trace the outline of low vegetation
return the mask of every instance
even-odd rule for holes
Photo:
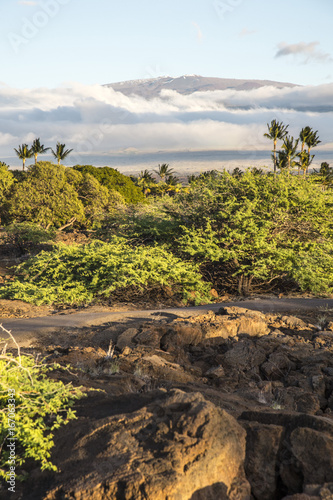
[[[167,297],[185,303],[200,303],[227,293],[248,295],[253,292],[296,291],[330,295],[333,290],[333,244],[332,225],[328,216],[332,209],[332,169],[325,161],[319,170],[308,174],[312,149],[320,143],[317,131],[305,126],[296,140],[286,134],[289,127],[273,119],[265,136],[273,142],[273,173],[256,168],[244,172],[236,168],[232,173],[212,171],[190,176],[187,185],[182,184],[168,164],[163,164],[151,172],[145,170],[137,177],[128,177],[109,167],[98,168],[89,165],[67,168],[59,162],[70,153],[63,144],[57,143],[58,165],[48,162],[37,162],[37,155],[48,150],[36,139],[31,147],[19,149],[35,156],[35,164],[20,172],[11,172],[5,164],[0,164],[0,216],[4,229],[2,239],[20,249],[22,253],[30,252],[32,257],[16,268],[16,276],[0,288],[0,297],[42,304],[80,305],[98,301],[131,300]],[[89,241],[85,244],[68,246],[56,243],[56,234],[72,230],[84,232]],[[291,175],[291,170],[296,169],[305,175]],[[278,141],[283,141],[282,148],[277,150]]]
[[[46,364],[41,361],[36,361],[33,357],[21,354],[17,344],[17,356],[3,350],[0,356],[0,477],[6,480],[11,463],[19,479],[24,479],[22,472],[22,465],[30,458],[40,463],[42,470],[57,470],[50,460],[53,444],[53,434],[56,429],[76,418],[75,413],[71,408],[76,400],[83,397],[84,393],[80,389],[68,384],[50,379],[47,375],[52,371],[61,368],[58,364]],[[15,443],[15,453],[10,455],[11,448],[5,445]],[[0,325],[1,333],[11,334]],[[19,413],[19,418],[14,417]]]
[[[17,280],[2,290],[2,298],[19,299],[36,304],[66,304],[77,305],[89,303],[96,299],[109,300],[113,298],[132,300],[136,298],[154,297],[162,296],[167,293],[178,299],[187,302],[190,298],[195,302],[201,302],[209,298],[209,284],[203,282],[196,264],[179,259],[163,246],[131,246],[125,239],[116,237],[109,243],[95,241],[86,245],[57,245],[51,252],[43,251],[17,268]]]

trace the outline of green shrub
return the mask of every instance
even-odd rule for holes
[[[0,203],[3,203],[6,198],[8,194],[9,189],[12,185],[14,182],[14,176],[12,172],[8,170],[8,166],[4,163],[0,162]]]
[[[239,178],[226,173],[197,180],[191,184],[188,193],[183,193],[176,197],[173,218],[185,221],[175,244],[175,251],[188,258],[190,257],[199,264],[203,275],[211,280],[216,288],[212,273],[219,277],[219,288],[227,288],[240,293],[248,293],[254,285],[259,289],[267,285],[292,281],[299,290],[325,294],[333,292],[333,227],[329,215],[333,206],[333,193],[328,191],[324,192],[310,180],[284,176],[256,175],[251,172],[247,172]]]
[[[77,186],[77,190],[79,197],[83,204],[85,215],[85,221],[84,225],[87,227],[98,227],[100,223],[108,214],[113,212],[115,208],[118,208],[125,203],[123,196],[117,191],[113,189],[108,189],[100,184],[98,180],[89,173],[85,173],[82,175],[77,171],[72,171],[82,176],[81,182]]]
[[[125,205],[112,212],[105,218],[97,235],[102,240],[109,241],[116,235],[126,238],[132,242],[134,241],[141,244],[164,243],[162,244],[171,243],[179,233],[180,223],[170,214],[166,213],[167,209],[171,209],[173,203],[173,199],[169,198],[164,200],[158,199],[150,199],[147,203],[132,205]]]
[[[5,478],[10,471],[9,450],[6,445],[12,437],[15,437],[15,472],[20,478],[19,469],[30,457],[40,463],[42,470],[57,470],[50,460],[51,455],[50,450],[54,446],[53,437],[53,432],[62,425],[66,424],[71,420],[76,418],[75,413],[71,408],[76,400],[84,396],[80,388],[75,388],[70,384],[64,384],[60,381],[56,381],[47,377],[48,372],[61,367],[55,364],[51,365],[35,362],[34,358],[23,355],[19,351],[17,356],[2,353],[0,361],[0,477]]]
[[[79,221],[84,221],[84,208],[73,185],[67,182],[66,173],[66,167],[59,165],[55,165],[49,162],[39,162],[30,168],[23,180],[15,183],[7,201],[7,223],[16,222],[32,222],[40,225],[45,228],[53,227],[58,228],[66,223],[74,217]]]
[[[37,224],[35,224],[28,222],[24,222],[20,223],[14,223],[6,227],[5,228],[5,233],[6,235],[5,242],[13,244],[17,246],[22,250],[27,250],[39,245],[43,243],[50,242],[55,236],[55,231],[51,229],[47,230],[41,227]]]
[[[108,167],[96,167],[89,165],[79,166],[81,165],[77,165],[72,168],[82,173],[87,173],[95,177],[100,183],[111,191],[114,190],[120,193],[124,198],[126,203],[136,203],[143,202],[145,198],[140,188],[136,186],[130,178],[130,177],[124,175],[112,168]]]
[[[19,266],[17,271],[19,275],[15,281],[0,289],[0,296],[4,298],[18,299],[37,304],[79,304],[88,303],[94,300],[116,298],[124,300],[139,296],[143,297],[162,292],[166,288],[171,289],[174,296],[187,302],[200,302],[204,300],[209,300],[209,284],[202,281],[196,265],[182,260],[176,257],[163,246],[143,247],[144,246],[131,247],[123,238],[115,238],[109,243],[95,241],[86,245],[60,246],[49,252],[42,252]]]

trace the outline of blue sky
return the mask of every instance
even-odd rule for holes
[[[333,0],[282,0],[275,2],[263,0],[0,0],[1,41],[0,46],[0,159],[12,166],[20,166],[14,150],[21,143],[31,144],[38,136],[44,145],[54,147],[58,140],[73,150],[71,161],[83,163],[87,154],[102,156],[106,163],[108,155],[124,155],[129,158],[138,153],[190,151],[235,150],[246,156],[248,151],[265,150],[270,151],[272,145],[263,136],[273,118],[288,124],[290,133],[297,138],[302,127],[309,126],[318,131],[322,142],[318,149],[333,152],[333,37],[332,32]],[[202,76],[283,81],[301,85],[291,88],[278,89],[272,86],[246,91],[197,92],[187,96],[165,89],[154,99],[148,100],[135,96],[127,96],[100,85],[124,80],[155,78],[163,75],[178,76],[194,73]]]
[[[0,50],[1,70],[0,83],[17,88],[57,87],[65,82],[76,82],[84,84],[96,84],[166,75],[176,76],[186,74],[232,78],[265,79],[284,81],[306,85],[318,85],[333,82],[333,37],[332,32],[333,0],[281,0],[277,2],[261,0],[104,0],[0,0],[1,39]]]

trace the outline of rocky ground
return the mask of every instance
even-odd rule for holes
[[[282,313],[264,313],[237,307],[224,307],[217,312],[199,313],[187,319],[165,311],[149,320],[136,318],[94,327],[58,331],[46,335],[32,350],[41,352],[48,360],[71,366],[70,372],[58,371],[51,376],[98,391],[89,391],[87,397],[76,404],[77,419],[56,432],[52,459],[59,469],[59,473],[41,472],[34,462],[26,465],[29,480],[17,488],[17,493],[10,497],[27,500],[90,499],[141,500],[327,500],[333,498],[333,310],[303,312],[293,316]],[[8,498],[8,492],[0,489],[0,498]]]

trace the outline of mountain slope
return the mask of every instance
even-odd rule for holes
[[[278,82],[266,80],[256,80],[234,79],[204,77],[196,75],[186,75],[177,78],[167,77],[162,77],[150,79],[138,80],[133,80],[108,84],[104,85],[122,93],[126,95],[135,94],[147,98],[157,97],[163,89],[167,89],[174,90],[181,94],[191,94],[196,92],[232,89],[237,90],[249,90],[259,88],[265,86],[273,86],[277,88],[292,87],[297,86],[290,83]]]

